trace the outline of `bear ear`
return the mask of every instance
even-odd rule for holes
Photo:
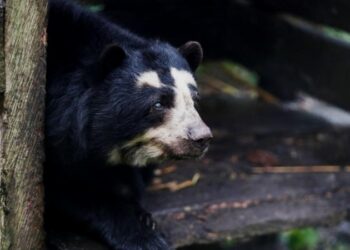
[[[98,63],[98,71],[100,76],[104,77],[114,69],[122,64],[122,63],[126,57],[126,53],[123,48],[116,44],[110,44],[104,49],[99,58]]]
[[[201,62],[203,58],[203,51],[201,46],[200,43],[199,43],[195,41],[190,41],[178,48],[178,50],[182,56],[186,59],[192,71],[195,71]]]

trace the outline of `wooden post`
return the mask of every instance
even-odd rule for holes
[[[0,209],[0,246],[1,248],[5,247],[8,243],[6,242],[5,227],[5,214],[6,210],[5,205],[6,199],[4,191],[3,182],[3,168],[4,164],[3,160],[4,156],[3,137],[3,106],[4,102],[5,82],[5,69],[4,46],[4,21],[5,5],[4,0],[0,0]]]
[[[0,0],[1,19],[0,36],[0,94],[2,90],[0,117],[0,140],[1,146],[0,151],[1,155],[0,176],[0,250],[11,249],[17,250],[28,249],[39,250],[43,248],[43,195],[42,174],[43,152],[43,126],[45,91],[45,74],[46,70],[45,62],[46,26],[47,0],[7,0],[4,13],[4,1]]]
[[[0,112],[1,112],[3,104],[3,97],[5,89],[5,67],[4,62],[5,64],[4,53],[4,21],[5,5],[4,0],[0,0]],[[1,142],[1,133],[0,135],[0,144]],[[1,150],[1,146],[0,148]]]

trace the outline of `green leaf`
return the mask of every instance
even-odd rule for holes
[[[318,232],[314,229],[310,228],[305,228],[307,229],[298,229],[287,232],[281,234],[281,239],[283,243],[287,246],[289,250],[312,250],[316,249],[320,239]]]

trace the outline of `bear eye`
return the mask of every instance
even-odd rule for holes
[[[162,108],[162,104],[159,102],[158,102],[154,104],[154,107],[158,109]]]
[[[200,97],[198,90],[194,85],[190,84],[188,84],[191,94],[192,98],[196,104],[199,101]]]
[[[192,97],[195,103],[198,103],[200,98],[199,92],[197,91],[192,91]]]
[[[163,110],[164,106],[159,102],[157,102],[153,105],[153,109],[159,111]]]

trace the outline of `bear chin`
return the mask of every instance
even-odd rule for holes
[[[117,147],[115,148],[109,153],[107,162],[111,165],[115,165],[122,164],[134,166],[141,167],[147,166],[148,164],[161,163],[167,160],[178,160],[199,159],[203,157],[208,150],[208,146],[201,148],[196,147],[190,143],[185,140],[171,146],[157,142],[149,142],[149,143],[140,145],[140,144],[130,147],[119,148]]]

